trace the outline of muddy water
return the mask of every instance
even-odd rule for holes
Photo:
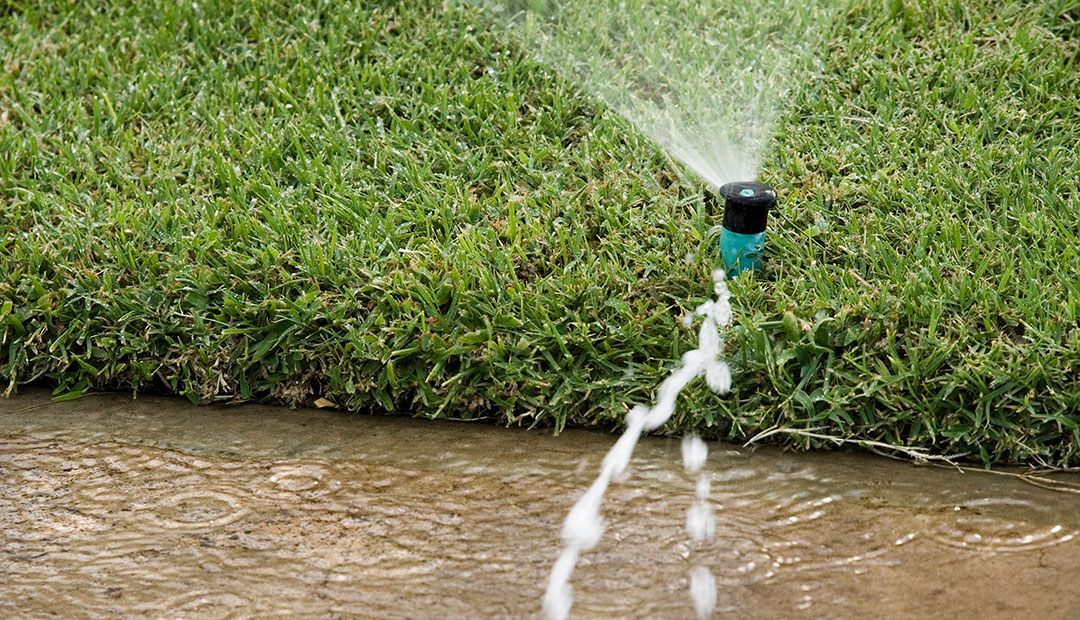
[[[572,502],[589,485],[614,437],[584,433],[545,434],[481,426],[260,407],[193,407],[175,400],[98,395],[67,403],[50,403],[43,392],[30,391],[0,402],[0,618],[537,618],[543,585],[558,551],[560,524]],[[687,571],[694,564],[708,565],[720,585],[716,618],[1080,618],[1080,496],[1006,477],[922,467],[850,453],[801,455],[712,445],[707,465],[718,524],[714,541],[691,545],[684,531],[686,509],[694,500],[694,484],[682,471],[677,440],[644,440],[626,476],[611,487],[603,511],[610,526],[598,548],[584,556],[575,573],[575,618],[692,618]],[[1060,476],[1059,485],[1076,487],[1080,477]]]

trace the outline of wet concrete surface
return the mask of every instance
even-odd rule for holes
[[[559,549],[559,530],[566,511],[592,480],[615,437],[583,432],[547,433],[484,426],[253,406],[194,407],[176,399],[103,394],[55,404],[44,391],[28,390],[0,402],[0,618],[538,618],[544,582]],[[686,510],[694,500],[694,483],[682,471],[678,439],[647,439],[639,445],[629,471],[610,488],[603,510],[608,528],[598,548],[584,555],[574,576],[574,618],[693,618],[687,574],[693,564],[709,566],[720,587],[715,618],[978,618],[1080,618],[1080,475],[1057,474],[1049,489],[1017,478],[928,467],[852,453],[795,454],[711,443],[707,465],[717,521],[716,538],[693,544],[684,530]]]

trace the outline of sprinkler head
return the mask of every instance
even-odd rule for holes
[[[775,190],[767,185],[755,182],[736,182],[723,185],[719,190],[720,194],[725,200],[725,206],[723,222],[724,228],[740,234],[756,234],[765,232],[768,212],[777,202]]]
[[[775,190],[767,185],[755,182],[736,182],[723,185],[719,191],[725,202],[723,226],[721,233],[721,252],[728,277],[733,277],[746,270],[755,270],[760,267],[768,212],[777,202]]]

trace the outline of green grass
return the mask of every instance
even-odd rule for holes
[[[695,337],[678,320],[710,293],[709,273],[717,258],[719,220],[663,154],[500,32],[487,32],[477,11],[431,3],[279,2],[9,2],[0,5],[0,369],[8,388],[42,380],[73,396],[90,389],[169,390],[202,402],[225,397],[303,404],[325,397],[343,408],[538,425],[616,428],[630,403],[643,402]],[[771,222],[768,269],[733,284],[738,324],[729,336],[736,368],[733,394],[721,399],[695,383],[668,430],[695,428],[710,437],[742,438],[775,426],[924,447],[992,462],[1080,463],[1080,7],[1071,1],[929,0],[918,2],[855,0],[833,23],[820,72],[810,76],[784,115],[761,179],[778,187],[783,203]]]

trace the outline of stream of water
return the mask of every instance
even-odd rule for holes
[[[244,405],[196,407],[177,399],[99,394],[68,403],[51,403],[46,391],[26,390],[0,404],[0,618],[537,618],[564,514],[597,472],[613,438],[588,432],[544,433],[463,423],[445,423]],[[574,618],[694,618],[689,590],[692,566],[707,566],[717,585],[714,618],[1080,618],[1075,568],[1080,562],[1077,475],[1058,475],[1056,491],[1010,477],[926,467],[850,453],[793,454],[710,443],[708,456],[696,475],[682,469],[678,439],[642,438],[629,468],[608,488],[605,535],[574,571]],[[694,541],[686,535],[686,515],[703,487],[699,476],[708,481],[706,496],[714,511],[715,536]]]
[[[545,613],[550,620],[564,620],[569,614],[573,598],[569,581],[582,553],[594,548],[602,536],[605,525],[599,509],[612,478],[623,475],[629,464],[635,447],[642,433],[656,430],[665,424],[674,412],[678,395],[692,380],[703,376],[714,393],[725,394],[730,389],[731,377],[728,365],[720,356],[722,344],[718,329],[729,324],[732,316],[729,300],[730,296],[722,269],[713,272],[715,300],[707,300],[695,310],[694,315],[702,319],[697,348],[684,354],[680,363],[658,388],[656,401],[651,407],[637,406],[628,413],[625,431],[605,456],[598,476],[571,509],[564,522],[562,530],[563,549],[552,569],[543,601]],[[715,607],[715,580],[706,567],[697,564],[692,570],[690,592],[700,619],[708,617]],[[712,517],[708,502],[708,478],[701,478],[697,501],[688,513],[687,530],[692,539],[700,541],[711,537],[709,523]],[[697,474],[703,467],[708,450],[700,439],[689,435],[683,442],[683,462],[689,474]]]

